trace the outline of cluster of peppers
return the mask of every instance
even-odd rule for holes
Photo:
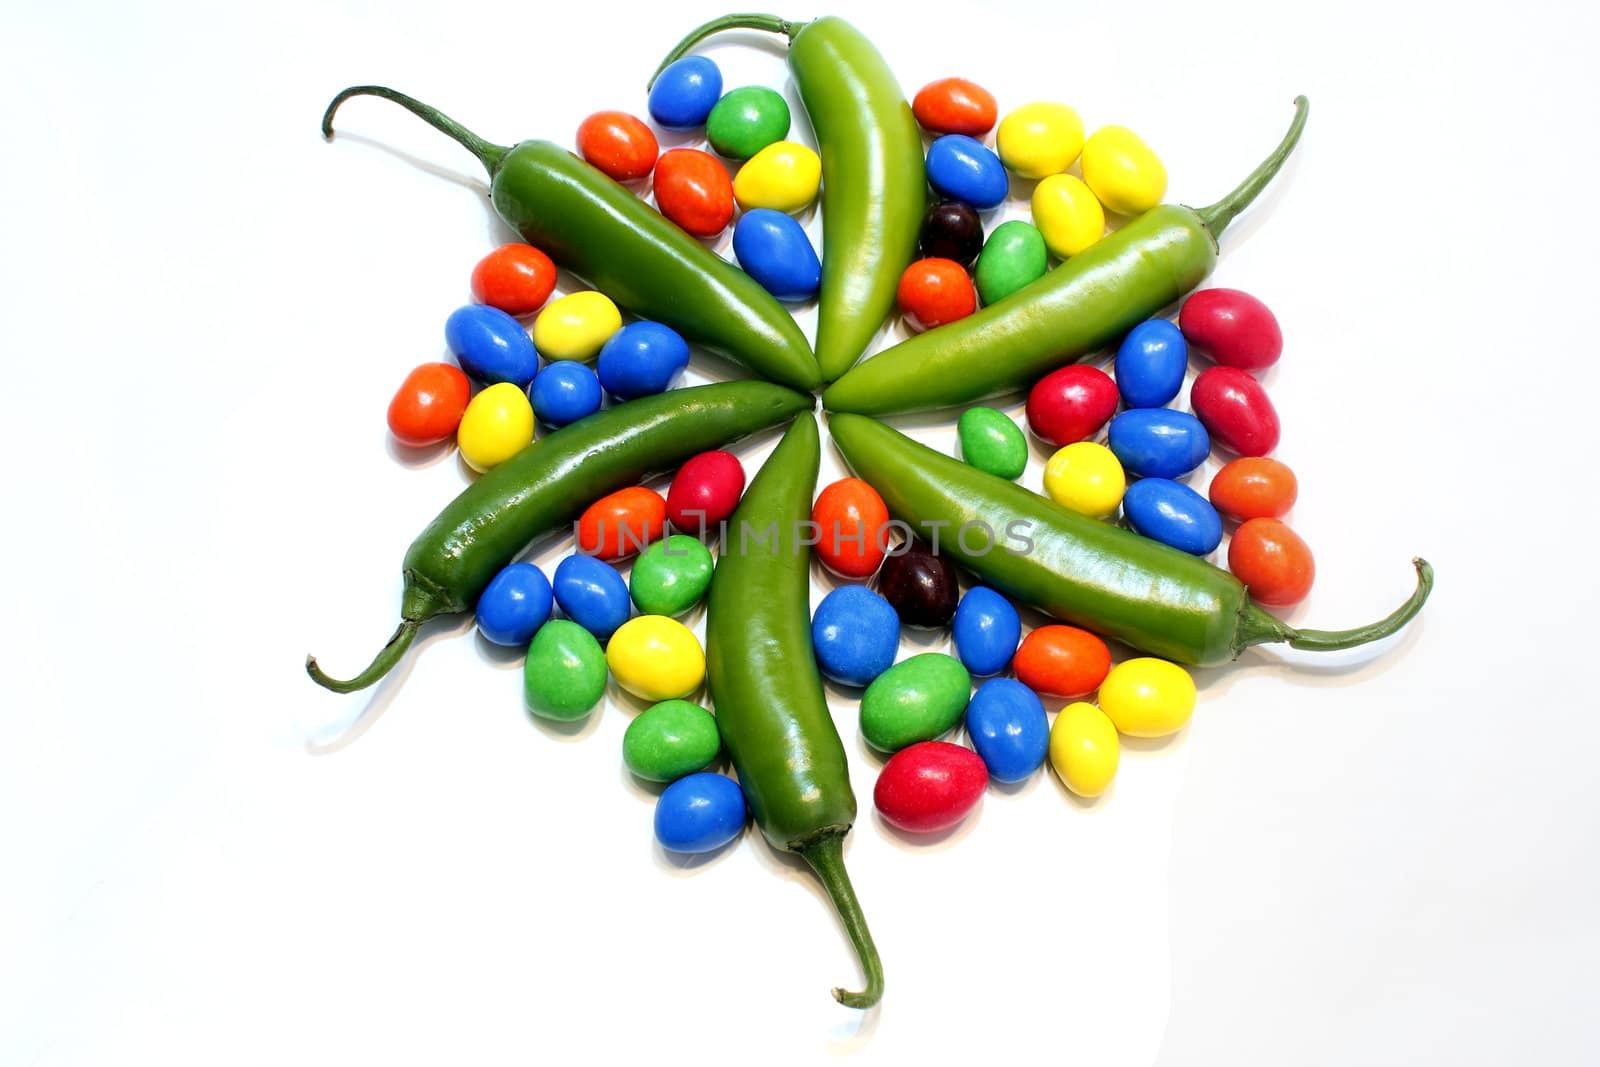
[[[406,553],[400,627],[370,665],[352,680],[332,679],[308,656],[311,678],[338,693],[365,688],[393,669],[425,621],[471,610],[488,581],[538,537],[568,526],[593,501],[751,433],[788,423],[790,428],[750,485],[731,522],[779,532],[776,539],[727,539],[708,593],[708,682],[724,742],[757,824],[774,847],[798,854],[815,870],[837,908],[864,967],[865,989],[833,993],[844,1004],[865,1009],[882,997],[882,967],[843,864],[842,842],[857,813],[842,747],[810,646],[809,551],[800,534],[811,509],[821,454],[812,393],[821,386],[833,440],[853,472],[878,490],[894,517],[920,530],[1005,518],[1031,524],[1030,553],[950,551],[986,584],[1057,617],[1152,654],[1195,666],[1226,662],[1251,645],[1280,641],[1302,649],[1343,649],[1392,634],[1418,613],[1432,585],[1431,568],[1418,559],[1418,589],[1393,615],[1367,628],[1335,632],[1293,629],[1257,607],[1237,578],[1199,558],[1068,511],[1016,485],[920,445],[870,417],[962,405],[1028,386],[1042,374],[1104,348],[1196,287],[1216,263],[1218,234],[1259,194],[1293,149],[1307,117],[1304,97],[1282,143],[1235,191],[1208,208],[1159,205],[1016,293],[957,322],[920,334],[854,366],[894,307],[897,278],[914,256],[927,198],[920,133],[893,74],[872,43],[840,18],[795,23],[764,15],[737,15],[709,22],[684,38],[662,67],[721,29],[756,29],[787,36],[789,65],[818,139],[823,165],[823,269],[815,354],[789,313],[754,281],[596,169],[553,142],[492,145],[433,108],[384,86],[356,86],[337,94],[322,119],[326,137],[339,106],[354,96],[378,96],[402,105],[467,148],[489,171],[494,208],[523,238],[636,316],[661,322],[766,379],[699,386],[628,401],[554,431],[469,485],[416,539]]]

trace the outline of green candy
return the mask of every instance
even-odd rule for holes
[[[985,472],[1007,480],[1014,480],[1025,471],[1028,455],[1028,446],[1023,433],[1013,420],[998,410],[982,406],[969,409],[959,417],[957,428],[962,458],[967,464]]]
[[[878,749],[894,753],[914,743],[938,738],[960,722],[971,695],[971,677],[966,668],[956,659],[939,652],[916,655],[892,666],[869,685],[861,698],[860,729],[867,741]]]
[[[676,616],[688,610],[703,598],[711,582],[713,563],[710,551],[697,539],[687,535],[675,534],[650,546],[635,560],[630,577],[630,597],[642,614]]]
[[[596,638],[577,624],[567,620],[552,620],[542,626],[531,640],[524,666],[524,689],[527,706],[534,715],[557,721],[574,721],[588,714],[604,696],[607,680],[607,667],[604,654]]]
[[[700,705],[684,700],[668,700],[654,705],[639,715],[626,730],[623,741],[623,758],[630,771],[641,778],[658,782],[670,782],[709,767],[720,752],[721,740],[714,716]]]
[[[1025,221],[1012,220],[1001,224],[990,234],[980,253],[975,270],[976,287],[984,306],[994,304],[1045,275],[1048,267],[1048,255],[1044,239],[1037,228]]]
[[[731,90],[720,98],[713,107],[706,120],[706,136],[713,149],[723,157],[736,160],[747,160],[762,149],[783,139],[790,130],[791,116],[787,103],[778,92],[763,86],[747,86]]]

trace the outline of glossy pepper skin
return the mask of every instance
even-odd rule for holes
[[[375,96],[400,104],[471,151],[491,176],[491,198],[498,214],[527,241],[637,317],[667,324],[691,341],[747,367],[771,381],[806,391],[816,388],[821,380],[814,356],[793,317],[751,277],[719,257],[628,190],[564,148],[548,141],[529,140],[510,148],[489,144],[432,108],[404,94],[378,85],[344,89],[329,105],[322,122],[324,137],[331,137],[333,115],[344,101],[355,96]]]
[[[870,41],[843,19],[827,17],[796,23],[768,15],[743,14],[714,19],[691,32],[662,62],[663,69],[710,35],[728,29],[756,29],[789,37],[789,64],[817,138],[822,162],[823,270],[819,301],[816,355],[823,381],[831,381],[848,370],[862,355],[894,308],[897,279],[914,257],[926,202],[923,144],[913,112],[887,63]]]
[[[935,451],[868,417],[837,413],[829,421],[831,437],[854,474],[878,489],[892,516],[925,531],[940,523],[943,551],[981,577],[986,584],[1060,619],[1165,659],[1202,667],[1228,662],[1251,645],[1285,642],[1296,648],[1321,651],[1349,648],[1391,635],[1418,613],[1432,588],[1433,572],[1426,560],[1414,559],[1419,581],[1411,598],[1391,615],[1371,625],[1347,631],[1298,630],[1283,623],[1253,604],[1240,580],[1201,559],[1120,528],[1071,512],[1036,494]],[[994,547],[986,552],[982,527],[994,531]],[[965,542],[956,534],[963,526],[976,523]]]
[[[337,692],[351,692],[374,684],[398,662],[423,622],[436,616],[470,611],[486,584],[535,538],[571,524],[598,498],[672,469],[691,456],[789,420],[813,407],[813,397],[765,382],[740,381],[679,389],[622,403],[589,416],[542,437],[468,486],[420,533],[403,558],[402,624],[366,670],[348,681],[331,678],[308,656],[306,668],[316,682]]]
[[[813,415],[799,416],[749,486],[731,520],[710,588],[707,622],[708,678],[719,730],[757,824],[773,847],[797,854],[816,871],[840,916],[861,960],[868,986],[861,992],[834,989],[834,997],[849,1007],[868,1008],[880,999],[884,982],[878,956],[843,865],[842,842],[857,814],[844,750],[828,706],[812,649],[809,611],[810,551],[804,537],[820,462],[819,434]]]
[[[1147,212],[1018,291],[964,319],[911,338],[879,354],[834,382],[822,395],[826,410],[874,415],[917,412],[970,403],[1025,387],[1051,370],[1105,348],[1197,286],[1214,267],[1218,254],[1217,239],[1235,215],[1255,198],[1283,164],[1299,139],[1310,107],[1305,97],[1298,97],[1294,120],[1279,146],[1240,186],[1218,203],[1199,210],[1177,205],[1161,205]]]

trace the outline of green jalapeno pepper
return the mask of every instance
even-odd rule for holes
[[[1253,604],[1244,585],[1235,577],[1197,557],[1123,529],[1074,513],[1016,484],[981,471],[927,447],[868,417],[837,413],[829,419],[831,437],[853,472],[880,492],[892,516],[939,540],[940,550],[981,577],[986,584],[1058,618],[1152,654],[1184,664],[1208,666],[1230,661],[1251,645],[1286,642],[1293,648],[1322,651],[1352,648],[1394,634],[1419,612],[1433,586],[1433,568],[1423,559],[1414,560],[1418,581],[1413,595],[1391,615],[1371,625],[1344,631],[1297,630]]]
[[[822,164],[823,262],[815,352],[824,382],[833,380],[858,361],[894,307],[897,279],[914,257],[926,199],[923,146],[916,121],[892,71],[872,43],[846,21],[833,17],[793,23],[771,15],[739,14],[712,20],[692,31],[672,50],[655,75],[709,36],[726,29],[756,29],[789,37],[789,64],[818,141]]]
[[[510,148],[490,144],[431,107],[381,85],[345,88],[328,106],[322,121],[323,136],[332,138],[332,119],[343,101],[355,96],[375,96],[398,103],[465,147],[482,163],[491,178],[491,198],[498,214],[525,239],[630,313],[671,326],[687,339],[747,367],[772,381],[809,391],[821,384],[818,368],[803,333],[788,312],[751,277],[716,254],[616,182],[557,144],[530,139]]]
[[[351,692],[372,685],[397,664],[423,623],[434,616],[470,611],[483,588],[533,540],[573,522],[597,498],[671,469],[689,457],[784,422],[814,406],[814,397],[764,382],[730,382],[674,390],[618,404],[544,436],[464,489],[424,530],[409,547],[403,562],[402,624],[362,674],[348,681],[330,678],[309,655],[305,665],[314,681],[337,692]]]
[[[1054,368],[1104,348],[1196,287],[1212,270],[1218,255],[1217,238],[1278,172],[1298,141],[1308,115],[1308,100],[1297,97],[1295,118],[1279,146],[1238,188],[1214,205],[1197,210],[1175,204],[1152,209],[1015,293],[965,318],[922,333],[880,353],[834,382],[822,395],[828,411],[875,415],[914,412],[970,403],[1027,386]]]
[[[829,710],[811,644],[809,612],[809,543],[802,535],[810,515],[821,455],[815,417],[799,416],[753,480],[729,522],[710,589],[707,622],[707,662],[710,691],[721,735],[758,826],[774,847],[800,855],[818,875],[838,911],[861,960],[868,986],[861,992],[834,989],[834,997],[847,1006],[865,1008],[879,1001],[884,987],[880,961],[844,866],[842,842],[857,815],[844,750]]]

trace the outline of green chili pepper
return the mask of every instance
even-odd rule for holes
[[[346,88],[331,101],[322,120],[323,136],[332,138],[332,119],[343,101],[355,96],[375,96],[398,103],[465,147],[482,163],[491,178],[491,198],[498,214],[527,241],[633,314],[671,326],[688,339],[751,369],[770,380],[809,392],[821,383],[816,360],[793,317],[755,281],[636,197],[633,193],[557,144],[530,139],[510,148],[490,144],[431,107],[381,85]]]
[[[1028,386],[1051,369],[1101,350],[1193,289],[1211,272],[1218,255],[1217,238],[1235,216],[1253,201],[1287,159],[1299,138],[1308,114],[1308,100],[1297,97],[1295,118],[1279,146],[1245,181],[1219,203],[1197,210],[1177,205],[1161,205],[1142,215],[1017,292],[965,318],[928,331],[881,352],[831,385],[822,396],[828,411],[875,415],[922,411],[969,403]]]
[[[990,585],[1053,616],[1155,655],[1185,664],[1208,666],[1232,660],[1251,645],[1284,642],[1297,649],[1328,651],[1358,646],[1394,634],[1419,612],[1431,591],[1434,571],[1424,559],[1413,560],[1419,581],[1411,598],[1387,618],[1368,626],[1344,631],[1301,630],[1289,626],[1252,603],[1245,586],[1232,575],[1199,558],[1112,525],[1074,513],[1041,496],[929,448],[870,418],[838,413],[828,422],[833,440],[853,472],[879,491],[893,517],[938,538],[940,550],[968,568]]]
[[[544,436],[467,487],[425,528],[408,549],[403,564],[402,624],[362,674],[347,681],[329,678],[309,656],[305,665],[314,681],[337,692],[351,692],[374,684],[398,662],[424,622],[436,616],[469,611],[488,582],[535,538],[570,524],[597,498],[671,469],[691,456],[786,421],[814,406],[814,397],[764,382],[730,382],[674,390],[618,404]]]
[[[857,813],[844,750],[826,702],[811,643],[809,613],[809,543],[801,536],[810,514],[820,459],[819,435],[813,416],[799,416],[755,477],[729,523],[709,593],[707,657],[709,683],[718,726],[756,822],[773,847],[798,854],[814,869],[837,909],[860,958],[868,983],[861,993],[835,989],[833,996],[848,1007],[867,1008],[879,1001],[883,988],[881,964],[844,866],[842,842]]]
[[[915,119],[892,71],[872,43],[843,19],[831,17],[792,23],[772,15],[740,14],[715,19],[694,30],[674,48],[651,79],[707,37],[726,29],[756,29],[789,37],[789,65],[818,141],[822,163],[823,269],[819,301],[816,355],[824,381],[832,381],[858,361],[893,309],[899,276],[914,257],[926,199],[922,140]]]

